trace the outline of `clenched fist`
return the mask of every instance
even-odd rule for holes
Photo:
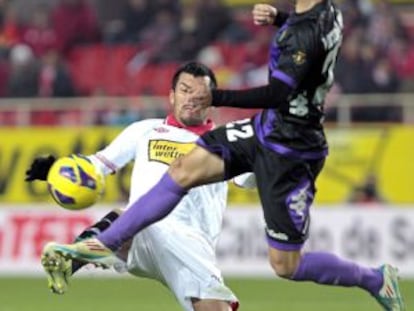
[[[277,14],[277,9],[274,7],[268,4],[255,4],[253,8],[252,12],[254,24],[257,25],[269,25],[273,24]]]

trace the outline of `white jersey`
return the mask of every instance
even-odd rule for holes
[[[129,204],[134,202],[156,184],[166,171],[173,160],[194,148],[197,135],[187,130],[165,124],[165,119],[151,119],[133,123],[121,132],[119,136],[115,138],[113,142],[95,155],[91,157],[92,161],[102,170],[105,175],[115,172],[130,162],[135,161],[131,177]],[[221,229],[223,213],[227,202],[227,182],[220,182],[191,189],[178,205],[166,218],[154,224],[156,226],[180,225],[189,227],[193,230],[200,231],[213,247],[215,246]]]
[[[227,199],[227,182],[220,182],[191,189],[170,214],[162,220],[151,225],[135,235],[130,245],[126,246],[127,254],[124,262],[119,263],[118,270],[126,270],[137,276],[157,279],[171,289],[184,310],[193,311],[192,298],[228,301],[233,311],[238,309],[237,299],[230,289],[225,285],[215,259],[215,248],[221,228],[223,215]],[[115,172],[131,161],[135,161],[131,177],[129,205],[135,201],[153,187],[167,170],[173,160],[194,148],[197,135],[187,130],[166,124],[164,119],[151,119],[133,123],[120,133],[110,145],[90,158],[105,175]],[[239,185],[252,184],[252,178],[240,178]]]

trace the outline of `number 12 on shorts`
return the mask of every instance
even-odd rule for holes
[[[249,117],[248,119],[239,120],[234,122],[228,123],[226,125],[226,133],[228,141],[232,142],[236,141],[240,139],[245,139],[253,136],[253,128],[250,122],[250,121]]]

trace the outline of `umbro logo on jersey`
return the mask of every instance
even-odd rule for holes
[[[159,133],[164,133],[169,132],[169,129],[168,129],[164,127],[157,127],[159,128],[154,128],[155,131]]]

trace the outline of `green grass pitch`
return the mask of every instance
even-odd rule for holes
[[[109,278],[81,277],[72,279],[70,290],[64,295],[60,296],[50,293],[46,286],[46,280],[41,278],[4,278],[0,279],[0,311],[119,311],[157,311],[161,310],[176,311],[181,310],[170,293],[158,283],[153,281],[130,277],[122,278]],[[356,289],[322,286],[309,283],[296,283],[287,281],[271,279],[255,279],[227,278],[227,283],[238,296],[241,302],[240,311],[358,311],[382,310],[371,297],[363,291]],[[414,280],[401,282],[408,310],[414,305]]]

